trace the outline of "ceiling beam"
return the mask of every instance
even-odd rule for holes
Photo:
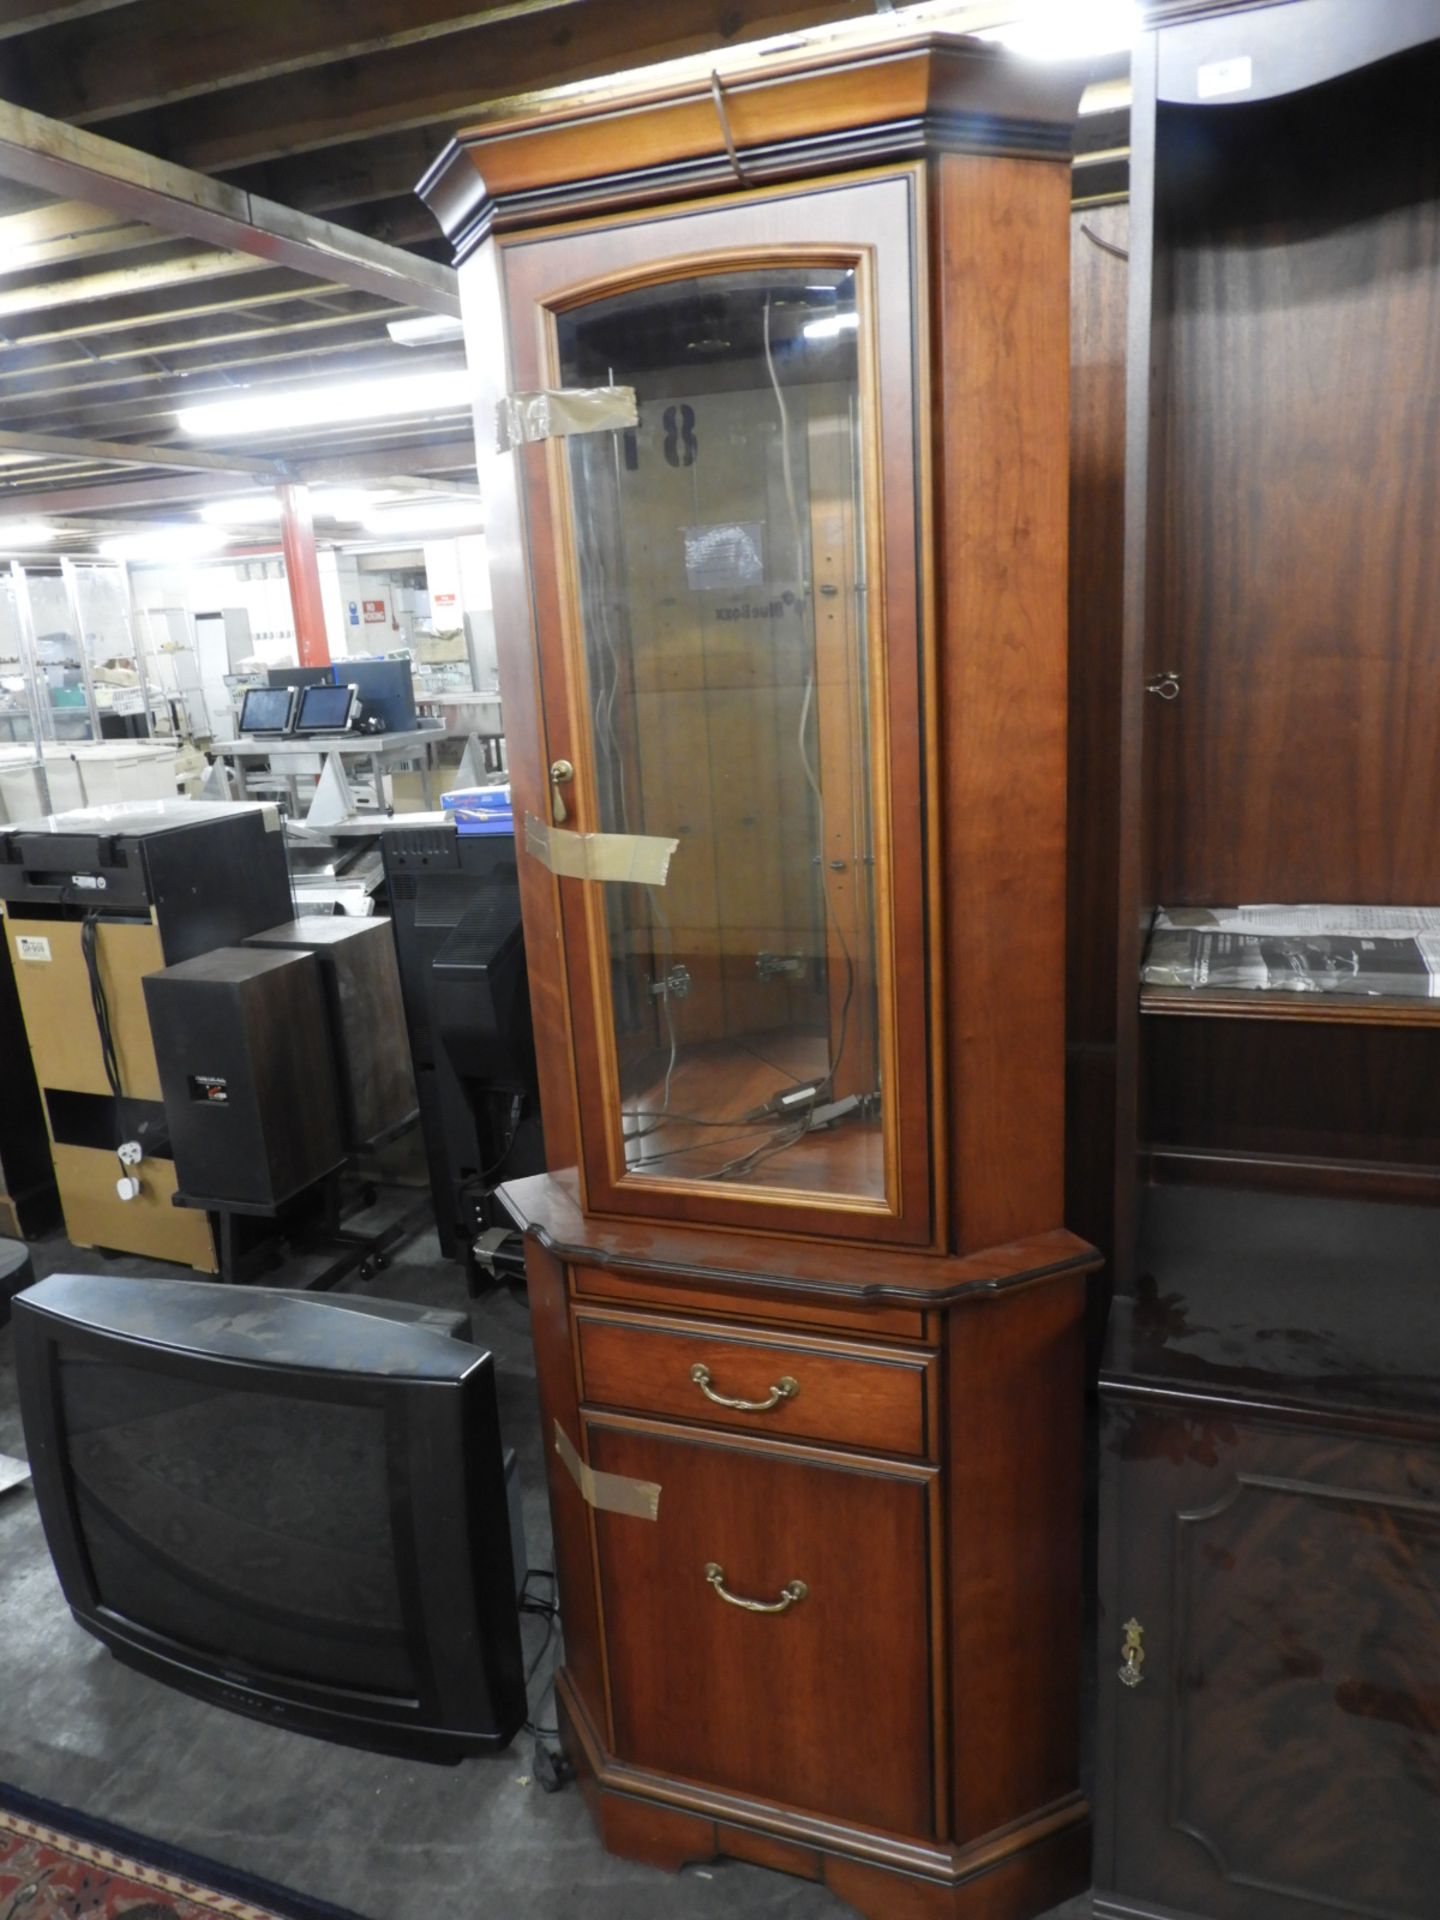
[[[152,339],[121,336],[120,344],[98,352],[87,350],[48,356],[44,349],[13,349],[0,356],[0,394],[12,383],[24,383],[19,390],[29,394],[38,391],[37,382],[58,377],[81,386],[104,383],[112,370],[122,373],[128,362],[154,363],[158,359],[168,362],[201,350],[221,350],[260,341],[281,345],[292,337],[388,320],[394,310],[387,308],[346,310],[261,324],[240,309],[231,310],[235,325],[218,329],[214,322],[196,324],[187,330]]]
[[[140,327],[164,326],[229,311],[250,311],[312,300],[319,294],[346,291],[326,283],[296,285],[290,275],[266,274],[261,285],[247,284],[241,297],[232,293],[223,298],[152,306],[144,298],[107,302],[104,316],[84,315],[66,319],[63,325],[32,331],[21,330],[9,336],[7,344],[23,349],[85,338],[99,337]]]
[[[184,362],[175,353],[160,355],[161,364],[134,364],[126,366],[73,364],[45,386],[30,382],[6,395],[6,419],[17,418],[12,401],[19,397],[34,415],[59,405],[88,406],[90,394],[101,393],[106,404],[116,388],[154,387],[165,380],[175,383],[166,396],[172,406],[189,403],[196,380],[215,374],[228,374],[240,369],[282,367],[294,379],[293,361],[317,362],[327,357],[376,349],[386,349],[383,370],[402,371],[389,339],[347,316],[336,316],[329,320],[309,322],[311,328],[343,329],[341,334],[316,342],[308,335],[285,347],[271,335],[266,347],[205,360]]]
[[[87,19],[130,4],[132,0],[0,0],[0,40],[50,27]]]
[[[109,223],[106,227],[24,244],[16,244],[0,233],[0,274],[7,275],[49,266],[67,264],[159,244],[168,237],[141,223],[118,221],[108,216]]]
[[[496,99],[850,18],[874,16],[874,0],[785,0],[772,10],[755,0],[590,0],[582,7],[480,27],[351,62],[341,58],[328,66],[251,86],[236,86],[142,116],[133,128],[122,118],[111,126],[116,135],[159,146],[189,166],[213,173],[309,149],[364,139],[371,134],[444,121],[457,125],[477,116]]]
[[[248,255],[209,250],[140,265],[0,290],[0,317],[65,308],[154,290],[258,271],[263,263]]]
[[[239,473],[272,479],[285,477],[277,462],[224,454],[203,453],[181,449],[81,439],[22,430],[0,430],[0,452],[49,455],[63,458],[86,459],[133,467],[168,467],[191,472]]]
[[[432,312],[459,315],[457,280],[452,269],[264,199],[7,102],[0,102],[0,174],[63,198],[75,198],[180,236],[374,293]]]
[[[261,0],[148,0],[121,20],[57,28],[23,50],[28,73],[23,98],[31,108],[82,126],[240,84],[257,84],[342,59],[350,61],[520,17],[525,18],[579,4],[579,0],[506,0],[487,6],[466,5],[463,0],[348,0],[342,13],[327,5],[266,4]]]
[[[61,486],[43,491],[13,492],[0,496],[0,520],[72,515],[126,508],[181,505],[255,491],[256,476],[212,473],[188,474],[176,473],[153,478],[108,481],[80,486]],[[474,467],[474,443],[469,437],[348,457],[324,458],[296,463],[295,476],[310,483],[335,484],[382,482],[409,490],[434,486],[433,476],[469,472]],[[479,495],[479,488],[472,483],[446,479],[445,491]]]

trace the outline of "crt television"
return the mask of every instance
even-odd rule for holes
[[[491,1357],[460,1338],[464,1317],[407,1304],[179,1280],[59,1273],[29,1288],[14,1300],[16,1360],[26,1440],[46,1538],[74,1617],[125,1663],[210,1701],[297,1729],[392,1753],[447,1762],[508,1744],[525,1720],[526,1702],[504,1465]]]

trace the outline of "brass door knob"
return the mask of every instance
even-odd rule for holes
[[[571,761],[562,758],[552,762],[550,769],[552,812],[552,824],[560,825],[569,817],[559,788],[574,780],[575,770]]]

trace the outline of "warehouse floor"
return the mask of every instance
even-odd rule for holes
[[[451,1768],[394,1760],[321,1743],[196,1702],[118,1664],[73,1622],[61,1598],[28,1486],[0,1496],[0,1778],[16,1787],[339,1904],[373,1920],[427,1920],[472,1913],[508,1920],[834,1920],[851,1911],[813,1885],[734,1862],[697,1866],[677,1878],[609,1857],[599,1847],[576,1789],[548,1795],[532,1780],[529,1736],[504,1755]],[[550,1565],[540,1430],[524,1300],[500,1289],[474,1304],[475,1338],[496,1353],[505,1436],[519,1454],[531,1566]],[[433,1233],[412,1242],[365,1291],[459,1309],[467,1305],[460,1267],[438,1259]],[[168,1271],[152,1262],[101,1259],[56,1238],[34,1248],[36,1270]],[[0,1453],[23,1454],[10,1332],[0,1330]],[[553,1725],[547,1652],[531,1690],[531,1717]],[[1081,1899],[1058,1911],[1053,1920],[1079,1920],[1090,1904]],[[538,1652],[542,1623],[526,1618],[527,1646]]]

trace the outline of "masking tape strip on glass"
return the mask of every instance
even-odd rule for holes
[[[665,885],[670,861],[679,844],[677,838],[607,833],[580,833],[554,829],[527,811],[525,818],[525,850],[557,876],[609,882],[625,882],[655,886]]]
[[[659,1484],[593,1469],[581,1459],[560,1423],[555,1421],[555,1449],[587,1503],[596,1509],[656,1521],[661,1490]]]
[[[638,426],[638,407],[635,389],[624,386],[553,389],[505,395],[497,404],[497,451],[502,453],[524,442],[537,442],[564,435],[631,428]]]

